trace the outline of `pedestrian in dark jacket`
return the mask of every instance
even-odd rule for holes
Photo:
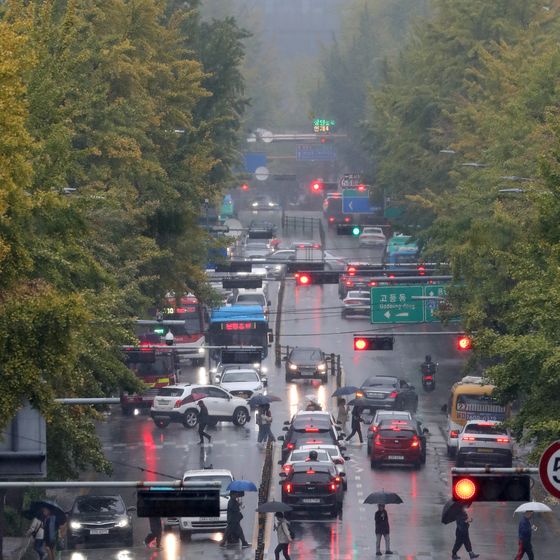
[[[382,536],[384,539],[386,551],[385,554],[389,555],[393,554],[390,548],[390,532],[388,514],[383,504],[378,504],[378,509],[375,514],[375,518],[376,550],[376,555],[381,557],[382,553],[380,548]]]
[[[452,559],[457,560],[461,558],[457,554],[462,545],[464,546],[471,559],[479,557],[479,555],[473,552],[469,534],[469,528],[472,521],[468,514],[466,505],[463,505],[462,510],[456,520],[456,537],[452,552]]]
[[[354,406],[351,417],[351,425],[352,431],[346,439],[347,442],[357,433],[361,444],[363,444],[363,438],[361,430],[361,422],[363,421],[361,417],[361,407],[357,406]]]
[[[220,546],[225,546],[232,542],[236,544],[241,540],[242,548],[247,548],[251,545],[246,541],[243,530],[240,523],[243,518],[243,514],[241,512],[241,498],[236,493],[232,493],[228,501],[227,512],[227,524],[223,540]]]
[[[161,540],[163,531],[162,526],[162,522],[161,517],[150,517],[149,520],[150,530],[148,534],[144,540],[145,545],[149,547],[151,543],[155,540],[157,548],[161,548]]]
[[[209,417],[208,409],[202,399],[197,402],[199,407],[198,422],[198,432],[200,439],[199,444],[204,444],[204,437],[206,437],[209,443],[211,440],[211,436],[204,431],[208,423]]]
[[[531,542],[533,527],[531,520],[533,513],[532,511],[525,512],[520,521],[518,531],[519,542],[518,551],[515,560],[522,560],[522,559],[526,553],[529,560],[534,560],[534,556]]]

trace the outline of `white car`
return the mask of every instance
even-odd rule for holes
[[[351,316],[356,317],[370,317],[371,301],[371,296],[370,292],[364,291],[350,290],[342,301],[344,307],[341,313],[342,317],[346,318]]]
[[[207,469],[203,470],[190,470],[185,472],[183,476],[183,482],[218,481],[221,483],[220,497],[220,517],[193,517],[167,518],[165,522],[166,529],[178,526],[181,538],[186,541],[194,533],[212,533],[225,531],[227,523],[227,506],[229,499],[229,492],[227,489],[229,485],[234,479],[231,471],[224,469]]]
[[[381,227],[367,226],[363,228],[362,232],[359,236],[359,246],[369,246],[386,245],[386,237]]]
[[[208,410],[210,421],[228,421],[238,426],[244,426],[250,419],[250,413],[246,400],[233,395],[221,388],[211,385],[195,385],[185,383],[159,388],[150,411],[152,419],[157,427],[162,429],[167,427],[172,422],[182,423],[185,428],[194,428],[198,423],[198,415],[199,411],[198,400],[203,400]],[[205,395],[202,399],[198,398],[201,394]]]
[[[235,396],[248,400],[255,395],[264,395],[267,381],[260,376],[256,369],[237,366],[239,367],[228,367],[220,374],[216,375],[216,384]]]
[[[459,434],[456,459],[456,467],[462,467],[467,464],[500,466],[510,468],[513,460],[513,441],[509,434],[500,422],[494,421],[472,420],[467,422]]]
[[[345,456],[341,453],[347,448],[335,445],[323,444],[304,445],[298,448],[298,451],[308,452],[312,450],[319,452],[327,453],[331,461],[334,463],[338,473],[343,477],[343,489],[347,491],[346,466],[345,467],[346,460],[350,458]]]

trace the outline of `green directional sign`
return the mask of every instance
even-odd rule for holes
[[[441,320],[433,314],[436,312],[441,302],[441,298],[446,298],[446,285],[426,285],[424,288],[424,296],[427,298],[435,298],[433,299],[427,299],[424,301],[425,311],[425,322],[438,322]]]
[[[383,287],[371,287],[371,323],[379,323],[383,324],[394,323],[419,323],[424,322],[424,300],[415,298],[421,298],[424,294],[424,286],[383,286]]]

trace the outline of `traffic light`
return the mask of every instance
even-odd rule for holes
[[[248,184],[247,183],[243,183],[241,186],[241,190],[247,192],[245,191],[249,191],[250,188]]]
[[[386,350],[393,350],[394,340],[394,336],[382,335],[375,335],[371,336],[359,335],[353,335],[354,347],[354,351],[363,351]]]
[[[530,501],[531,479],[530,475],[517,474],[513,475],[506,473],[500,474],[480,474],[468,475],[452,474],[452,492],[453,500],[463,502],[501,502],[518,501],[525,502]]]
[[[367,190],[367,186],[365,184],[361,183],[357,185],[356,190],[360,192],[365,192]]]
[[[466,335],[461,335],[457,337],[457,349],[461,351],[471,350],[472,348],[472,338]]]
[[[362,226],[354,224],[337,224],[337,235],[346,235],[359,236],[362,232]]]
[[[322,180],[318,179],[312,181],[310,187],[312,192],[315,193],[319,193],[323,191],[323,184]]]
[[[312,283],[311,281],[311,277],[309,273],[296,273],[295,277],[297,285],[302,286],[310,285]]]
[[[294,277],[298,286],[320,285],[329,284],[338,284],[340,273],[337,271],[331,271],[315,270],[313,271],[302,271],[294,273]]]
[[[164,488],[156,487],[137,490],[137,517],[194,517],[198,516],[217,517],[220,513],[220,488],[209,483],[197,487],[187,488]]]

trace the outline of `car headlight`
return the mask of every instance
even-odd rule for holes
[[[263,373],[267,373],[268,369],[266,366],[261,366],[260,371]]]
[[[80,522],[76,521],[71,521],[70,524],[70,528],[76,530],[81,528],[82,526],[82,524]]]
[[[319,370],[317,371],[326,371],[326,364],[322,363],[323,364],[319,364],[317,369]]]
[[[291,363],[289,365],[289,369],[293,371],[297,370],[298,368],[299,367],[295,364]]]
[[[260,363],[256,362],[252,364],[254,368],[258,370],[260,366]]]
[[[116,527],[123,528],[128,526],[129,524],[129,522],[128,518],[124,517],[122,518],[120,518],[116,523]]]
[[[269,202],[268,205],[269,207],[273,207],[274,205],[274,203],[273,202]]]
[[[258,206],[258,202],[253,202],[252,205],[252,207],[256,207]]]
[[[205,354],[205,349],[203,347],[199,347],[198,349],[198,353],[201,354]]]

